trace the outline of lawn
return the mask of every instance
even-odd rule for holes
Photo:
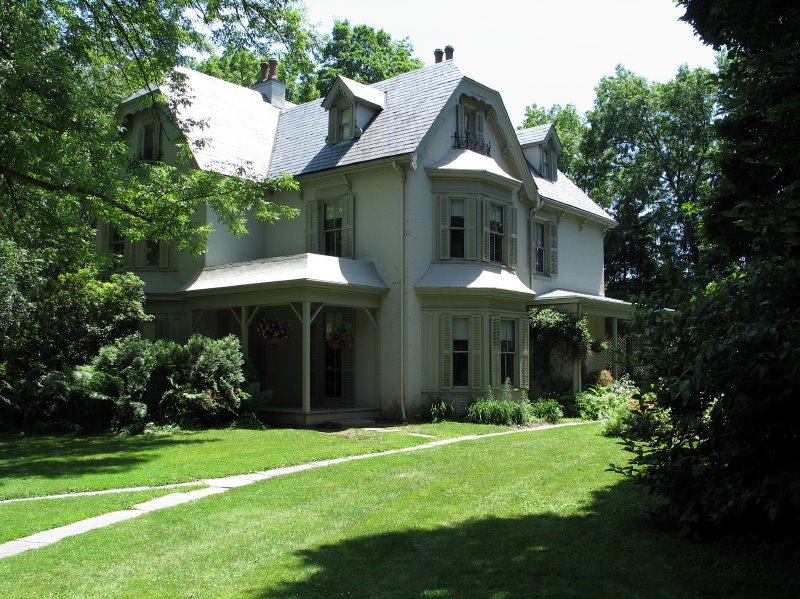
[[[398,597],[797,597],[797,555],[731,546],[722,543],[694,544],[654,525],[644,512],[652,501],[646,493],[605,468],[625,457],[616,441],[599,436],[600,426],[588,425],[480,439],[413,452],[350,462],[272,479],[131,520],[0,561],[0,597]]]
[[[353,430],[336,433],[326,433],[310,430],[272,429],[268,432],[242,429],[226,429],[137,436],[53,437],[0,436],[0,500],[4,499],[126,487],[163,485],[251,472],[338,457],[368,453],[416,445],[433,440],[407,434]],[[408,426],[407,432],[422,432],[438,438],[494,432],[505,427],[448,423],[433,425]]]

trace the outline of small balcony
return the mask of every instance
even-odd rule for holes
[[[467,149],[490,157],[491,144],[476,136],[472,135],[468,131],[465,136],[461,136],[456,132],[453,136],[453,149]]]

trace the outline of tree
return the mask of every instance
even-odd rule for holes
[[[265,199],[267,190],[286,182],[237,180],[193,169],[188,151],[182,164],[128,169],[124,147],[120,140],[115,113],[118,102],[134,90],[157,85],[174,66],[185,62],[186,51],[206,49],[213,44],[266,52],[277,44],[291,47],[297,24],[290,14],[294,3],[286,0],[259,0],[244,2],[151,1],[120,0],[110,3],[97,0],[7,0],[0,15],[0,131],[0,218],[3,222],[29,219],[44,226],[56,225],[58,235],[71,226],[84,231],[95,218],[117,225],[135,239],[146,235],[164,239],[180,239],[186,247],[199,248],[204,232],[191,218],[197,206],[207,201],[236,226],[242,223],[238,217],[252,208],[268,219],[289,214]],[[49,222],[40,212],[58,213],[57,222]],[[129,177],[119,177],[127,169]]]
[[[580,156],[580,146],[583,138],[588,128],[584,117],[579,114],[574,104],[563,106],[554,103],[548,110],[535,103],[526,107],[524,120],[521,128],[527,128],[550,123],[554,125],[562,145],[558,163],[559,169],[571,178],[575,178],[578,172],[577,167]]]
[[[699,536],[726,534],[772,537],[800,535],[800,413],[797,400],[800,369],[800,299],[796,290],[800,274],[798,223],[800,219],[800,159],[796,141],[800,128],[800,92],[795,81],[800,68],[800,6],[787,0],[761,2],[756,11],[742,0],[683,0],[687,19],[705,40],[727,54],[721,65],[719,102],[722,117],[718,124],[720,180],[707,198],[703,215],[708,238],[726,253],[731,262],[715,282],[690,287],[690,299],[677,304],[675,314],[644,313],[643,322],[650,332],[651,388],[656,395],[656,427],[645,441],[629,440],[636,455],[632,467],[639,479],[666,498],[665,512],[685,530]]]
[[[663,83],[651,83],[618,65],[614,76],[603,78],[598,85],[594,108],[586,116],[590,126],[583,138],[578,178],[592,197],[618,216],[620,224],[608,234],[607,278],[610,292],[628,297],[640,292],[666,294],[690,280],[706,280],[709,256],[705,255],[702,219],[715,178],[716,168],[714,159],[716,148],[713,124],[717,94],[715,76],[707,70],[681,67],[673,80]]]
[[[318,73],[317,89],[321,95],[325,95],[332,85],[336,75],[341,75],[363,83],[370,84],[422,67],[422,61],[412,57],[413,47],[408,39],[395,40],[382,29],[375,29],[367,25],[358,25],[352,26],[348,20],[341,21],[336,20],[331,34],[323,39],[319,56],[321,66]]]

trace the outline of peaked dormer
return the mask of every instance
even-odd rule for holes
[[[518,131],[517,136],[526,158],[540,176],[551,181],[555,181],[557,177],[558,163],[558,157],[561,150],[561,143],[554,126],[550,124],[542,125]]]
[[[386,106],[385,92],[381,91],[342,76],[338,75],[322,104],[329,116],[327,143],[334,144],[353,141],[359,138],[374,119]]]

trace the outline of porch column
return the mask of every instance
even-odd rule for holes
[[[617,345],[618,341],[618,318],[613,316],[612,321],[612,374],[614,379],[617,380],[618,378],[618,353],[617,355],[618,347]]]
[[[310,302],[304,300],[302,308],[302,378],[302,409],[305,414],[310,414],[311,388],[311,346],[311,307]]]
[[[247,306],[241,306],[240,323],[241,330],[240,339],[242,353],[245,360],[249,360],[249,325],[247,311]]]

